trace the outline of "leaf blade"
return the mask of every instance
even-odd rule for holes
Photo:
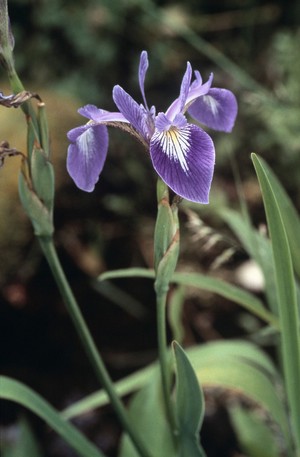
[[[255,154],[252,154],[252,158],[262,192],[267,220],[271,239],[276,279],[278,302],[278,310],[282,328],[281,337],[281,345],[283,361],[284,376],[287,392],[287,396],[291,414],[291,419],[298,448],[300,451],[300,409],[299,396],[300,374],[300,320],[298,310],[295,281],[293,270],[293,266],[289,244],[281,212],[273,189],[263,164]]]
[[[199,433],[203,420],[205,407],[203,393],[193,368],[185,352],[178,343],[173,342],[173,348],[176,365],[176,411],[179,430],[179,439],[180,457],[205,457],[205,454],[199,443]]]
[[[45,400],[42,397],[27,386],[20,382],[2,375],[0,381],[1,385],[0,398],[16,402],[24,406],[33,412],[41,418],[57,432],[71,447],[77,451],[80,456],[85,457],[105,457],[105,455],[98,449],[83,435],[71,424],[62,419],[57,411]]]

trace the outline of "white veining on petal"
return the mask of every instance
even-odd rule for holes
[[[204,95],[202,99],[209,107],[211,110],[213,115],[216,116],[218,113],[219,107],[219,103],[216,99],[209,95]]]
[[[189,170],[188,164],[186,158],[188,152],[190,148],[190,133],[188,128],[178,129],[173,127],[166,131],[162,132],[158,132],[154,135],[157,137],[152,139],[157,139],[160,144],[163,151],[170,159],[175,161],[179,161],[181,167],[187,175]]]
[[[78,146],[80,150],[83,154],[85,158],[88,158],[89,156],[90,144],[91,140],[93,140],[93,134],[92,129],[89,129],[79,136],[77,140]],[[88,122],[92,122],[93,124],[93,120]]]

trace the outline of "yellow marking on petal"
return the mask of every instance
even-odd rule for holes
[[[181,167],[183,171],[187,173],[189,169],[186,159],[190,146],[189,139],[190,141],[190,133],[188,128],[179,129],[172,127],[167,131],[160,133],[159,138],[163,152],[167,154],[169,158],[179,162]]]

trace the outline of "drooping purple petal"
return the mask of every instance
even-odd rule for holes
[[[164,181],[175,193],[188,200],[201,203],[208,203],[210,189],[213,173],[215,158],[214,146],[210,136],[197,126],[188,123],[187,126],[181,129],[172,128],[167,131],[161,132],[156,130],[150,142],[150,153],[153,165],[157,173]]]
[[[87,124],[71,129],[67,134],[68,139],[72,142],[76,142],[77,138],[84,133],[87,129],[91,128],[91,125]]]
[[[107,128],[102,125],[93,125],[88,128],[83,130],[81,134],[77,138],[75,142],[68,147],[67,166],[68,172],[79,188],[85,191],[89,192],[93,191],[96,183],[103,168],[107,153],[108,145],[108,135]]]
[[[141,134],[144,139],[148,140],[152,132],[149,132],[148,125],[147,121],[148,121],[149,114],[143,106],[134,101],[132,97],[123,89],[119,86],[115,86],[113,89],[113,98],[116,105],[120,111],[123,115],[136,130]]]
[[[89,105],[86,105],[78,110],[78,113],[87,118],[94,121],[99,123],[103,122],[124,122],[128,123],[129,122],[121,113],[117,112],[111,112],[101,109],[98,108],[94,105]]]
[[[207,94],[196,99],[193,104],[189,107],[188,111],[191,116],[198,121],[211,128],[220,131],[230,132],[234,125],[237,114],[238,107],[236,98],[232,92],[226,89],[213,88],[209,90]]]
[[[144,88],[145,76],[149,65],[148,60],[148,55],[146,51],[142,51],[140,58],[139,71],[139,84],[144,103],[145,107],[148,109],[147,101],[146,100]]]

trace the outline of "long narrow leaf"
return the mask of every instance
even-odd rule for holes
[[[203,388],[211,387],[222,388],[240,396],[246,397],[259,405],[262,410],[267,411],[269,416],[279,427],[287,449],[290,449],[290,441],[289,424],[281,394],[282,388],[278,374],[271,360],[254,344],[240,340],[230,341],[222,340],[188,348],[186,352],[192,365]],[[157,388],[153,385],[159,382],[158,371],[153,364],[117,382],[114,387],[120,394],[125,395],[141,389],[147,384],[152,394],[138,394],[139,404],[143,404],[151,398]],[[75,404],[63,413],[68,417],[73,417],[108,403],[103,391],[99,391]]]
[[[283,187],[267,163],[262,158],[258,158],[261,164],[272,188],[274,193],[276,196],[276,200],[281,213],[291,251],[291,255],[293,260],[294,268],[300,279],[300,218],[291,200]]]
[[[177,456],[173,438],[166,416],[165,412],[160,372],[157,365],[156,368],[152,370],[151,374],[146,381],[143,386],[131,399],[128,410],[128,414],[137,434],[144,440],[153,456],[172,457]],[[119,457],[139,457],[139,455],[125,432],[122,436],[120,448]]]
[[[179,430],[179,441],[180,457],[205,457],[205,454],[200,445],[199,440],[199,436],[200,428],[202,424],[204,415],[204,402],[203,393],[194,370],[185,352],[178,343],[174,342],[173,347],[176,364],[176,405],[177,419]]]
[[[65,419],[70,419],[81,415],[94,409],[108,404],[109,400],[108,396],[104,390],[99,390],[89,395],[67,407],[64,411],[61,412],[61,416]],[[127,376],[114,384],[114,388],[119,396],[124,396],[129,394],[141,388],[146,383],[154,368],[154,363],[132,374]]]
[[[36,414],[48,424],[52,428],[82,457],[105,457],[103,453],[99,450],[72,425],[61,418],[59,414],[52,406],[33,390],[22,383],[13,379],[1,375],[0,380],[1,389],[0,392],[0,398],[18,403],[25,407]]]
[[[257,316],[273,326],[277,329],[279,329],[278,319],[272,313],[265,309],[261,301],[253,295],[236,286],[230,284],[220,279],[207,276],[197,273],[193,273],[175,272],[172,278],[172,282],[177,284],[190,286],[198,288],[218,294],[240,305]],[[154,279],[154,271],[149,269],[137,268],[131,268],[127,269],[117,270],[105,273],[98,278],[101,280],[130,277],[142,277],[152,279]]]
[[[298,450],[300,454],[300,406],[299,397],[300,375],[300,322],[297,304],[296,290],[290,249],[284,224],[274,191],[264,168],[263,164],[255,154],[251,154],[262,192],[267,219],[272,245],[275,270],[279,310],[279,315],[282,329],[281,336],[281,340],[284,375],[292,423]]]

